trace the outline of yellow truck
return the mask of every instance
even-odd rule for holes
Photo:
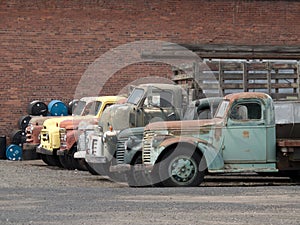
[[[72,120],[75,125],[80,121],[84,120],[91,121],[99,119],[104,109],[108,106],[113,104],[121,98],[124,97],[116,96],[101,96],[95,98],[89,102],[85,107],[83,112],[81,116],[65,117],[53,118],[45,120],[43,124],[43,127],[40,133],[40,144],[35,151],[40,154],[42,159],[45,163],[49,165],[53,165],[61,167],[64,167],[65,160],[63,156],[58,157],[57,152],[60,148],[61,144],[60,133],[61,128],[60,125],[63,121],[68,120]]]

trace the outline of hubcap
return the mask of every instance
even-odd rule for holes
[[[190,181],[196,174],[196,168],[197,168],[196,164],[192,159],[182,156],[174,159],[170,165],[170,170],[172,178],[175,182],[181,183],[185,183]]]

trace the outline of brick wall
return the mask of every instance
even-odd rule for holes
[[[36,99],[41,100],[47,103],[54,99],[59,99],[68,102],[73,98],[76,87],[82,75],[95,60],[109,50],[124,44],[135,41],[150,40],[160,40],[177,43],[204,44],[208,43],[213,44],[282,45],[299,45],[300,23],[300,3],[296,1],[267,1],[191,0],[180,1],[176,0],[126,1],[116,0],[106,1],[102,0],[72,1],[44,0],[40,1],[20,0],[0,1],[0,49],[1,53],[0,70],[0,134],[9,135],[11,131],[17,128],[17,121],[21,115],[25,115],[28,103]],[[129,82],[144,76],[158,76],[171,77],[172,72],[167,64],[151,63],[144,64],[139,63],[128,66],[119,71],[104,84],[101,94],[116,94]]]

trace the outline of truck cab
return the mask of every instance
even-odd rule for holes
[[[158,184],[165,186],[197,186],[203,182],[206,173],[246,172],[278,172],[280,163],[277,157],[279,149],[276,143],[276,129],[274,103],[269,95],[262,93],[248,92],[250,93],[238,93],[225,96],[218,109],[213,119],[207,120],[154,123],[148,124],[145,128],[143,137],[142,168],[143,172],[151,177],[151,185]],[[299,154],[299,140],[293,149],[293,154]],[[300,167],[300,159],[297,163],[295,162],[294,170],[299,171]],[[297,157],[292,158],[297,162]],[[141,166],[135,169],[140,170]]]
[[[155,83],[153,84],[143,84],[135,87],[128,98],[127,103],[111,106],[105,110],[100,120],[98,128],[91,134],[85,137],[87,145],[86,144],[86,149],[85,161],[99,174],[107,176],[109,165],[114,162],[116,149],[116,136],[122,129],[137,127],[143,127],[150,122],[163,121],[170,121],[183,119],[182,118],[188,102],[187,94],[180,86],[171,84],[161,84]],[[81,141],[84,138],[80,138]]]

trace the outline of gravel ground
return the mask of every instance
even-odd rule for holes
[[[69,171],[47,166],[41,160],[23,161],[11,161],[1,160],[0,165],[1,177],[0,188],[0,224],[70,224],[74,225],[81,224],[152,224],[237,224],[300,224],[300,186],[291,182],[286,178],[270,178],[254,178],[249,181],[239,180],[235,178],[218,178],[210,177],[202,186],[195,188],[129,188],[126,184],[114,183],[103,177],[91,175],[84,171]]]

